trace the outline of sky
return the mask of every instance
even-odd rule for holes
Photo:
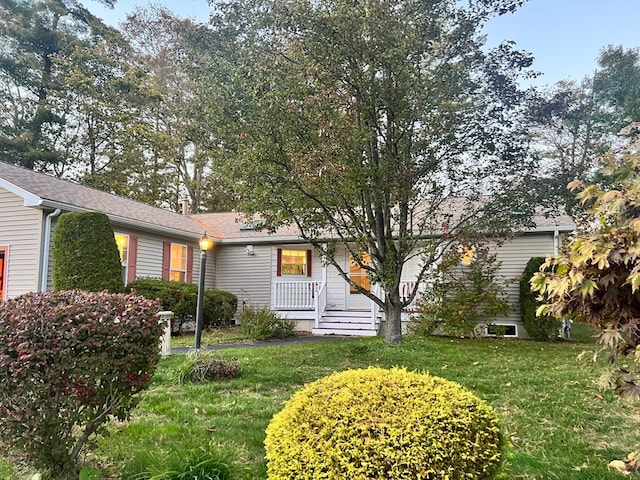
[[[526,84],[540,86],[551,85],[560,80],[580,80],[596,70],[598,53],[608,45],[622,45],[626,48],[640,47],[640,0],[530,0],[514,13],[495,18],[489,21],[484,32],[487,36],[487,46],[494,46],[505,40],[515,40],[517,48],[531,53],[535,58],[533,69],[544,74]],[[116,25],[138,6],[144,6],[152,3],[165,6],[179,15],[206,22],[211,8],[205,0],[118,0],[115,8],[111,11],[92,0],[86,0],[85,6],[108,23]]]

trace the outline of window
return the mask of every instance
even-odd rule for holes
[[[281,249],[277,249],[277,276],[286,275],[311,277],[311,250]]]
[[[507,324],[504,325],[500,324],[494,324],[486,326],[486,335],[489,336],[517,337],[517,326],[512,324],[511,325]]]
[[[173,281],[187,282],[187,245],[171,244],[170,265],[170,272],[169,279]]]
[[[126,285],[128,278],[128,274],[127,270],[129,262],[129,236],[127,235],[116,233],[115,236],[116,243],[119,251],[121,261],[122,269],[122,275],[123,281]]]
[[[371,262],[370,255],[366,252],[360,253],[360,262],[352,256],[350,257],[349,268],[349,277],[351,281],[360,287],[365,290],[370,291],[371,287],[370,278],[367,271],[364,267],[370,266]],[[360,294],[360,291],[354,285],[350,285],[350,294]]]
[[[192,282],[193,264],[193,246],[173,243],[167,241],[163,242],[162,259],[162,279],[169,280],[180,281],[190,283]]]
[[[475,255],[475,247],[471,246],[463,246],[459,248],[460,258],[461,264],[465,266],[469,266],[473,262]]]

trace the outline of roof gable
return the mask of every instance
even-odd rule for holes
[[[202,227],[190,217],[88,187],[3,162],[0,162],[0,186],[24,199],[24,205],[28,207],[45,208],[60,208],[66,211],[97,211],[107,214],[112,222],[139,228],[159,231],[192,238],[199,238],[203,232]]]

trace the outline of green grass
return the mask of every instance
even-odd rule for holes
[[[572,333],[574,341],[545,344],[519,340],[430,338],[426,339],[407,338],[401,346],[387,346],[379,339],[330,339],[310,343],[225,350],[214,353],[229,360],[236,356],[243,372],[236,378],[199,384],[178,384],[173,380],[185,355],[173,355],[162,360],[149,389],[142,394],[140,403],[129,421],[111,424],[109,435],[100,439],[88,461],[102,470],[102,480],[111,479],[229,478],[239,480],[266,479],[263,443],[267,424],[288,398],[303,385],[335,371],[370,366],[403,366],[413,370],[425,371],[458,382],[492,405],[502,419],[504,432],[510,444],[504,462],[503,479],[544,480],[620,479],[625,477],[607,468],[609,462],[626,456],[638,444],[637,409],[622,402],[611,391],[599,391],[595,381],[610,367],[603,361],[595,365],[576,359],[583,350],[594,351],[596,347],[589,331],[576,324]],[[0,462],[0,478],[20,480],[24,477],[11,473],[10,465]],[[237,339],[221,336],[219,342]]]
[[[202,332],[201,342],[201,346],[226,344],[235,343],[246,343],[253,342],[254,340],[241,333],[239,327],[231,327],[223,329],[208,329]],[[195,337],[193,333],[187,333],[177,336],[172,336],[171,341],[171,345],[173,348],[180,347],[193,347],[195,342]]]
[[[504,479],[594,479],[603,480],[625,478],[607,468],[609,461],[625,457],[637,444],[637,411],[620,401],[612,392],[600,392],[594,382],[609,366],[579,362],[576,357],[585,349],[594,350],[594,345],[575,342],[544,344],[525,341],[483,339],[471,340],[442,338],[408,339],[401,346],[388,346],[374,339],[334,339],[308,344],[227,350],[217,353],[226,358],[237,357],[242,368],[242,374],[234,379],[198,384],[176,385],[170,379],[184,357],[180,354],[162,360],[152,384],[129,422],[113,426],[111,435],[100,441],[97,452],[116,477],[130,478],[135,474],[158,467],[159,459],[183,451],[215,452],[232,465],[232,479],[266,479],[263,444],[265,427],[292,393],[306,383],[335,371],[372,365],[385,367],[404,366],[413,370],[427,370],[436,375],[458,382],[492,405],[500,415],[510,446],[505,460]],[[574,328],[574,337],[590,340],[589,335]]]

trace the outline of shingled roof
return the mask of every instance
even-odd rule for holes
[[[105,213],[115,223],[173,234],[196,239],[202,236],[203,228],[190,217],[98,190],[3,162],[0,162],[0,187],[20,196],[24,199],[24,206],[45,209],[53,209],[60,208],[66,211],[96,211]]]

